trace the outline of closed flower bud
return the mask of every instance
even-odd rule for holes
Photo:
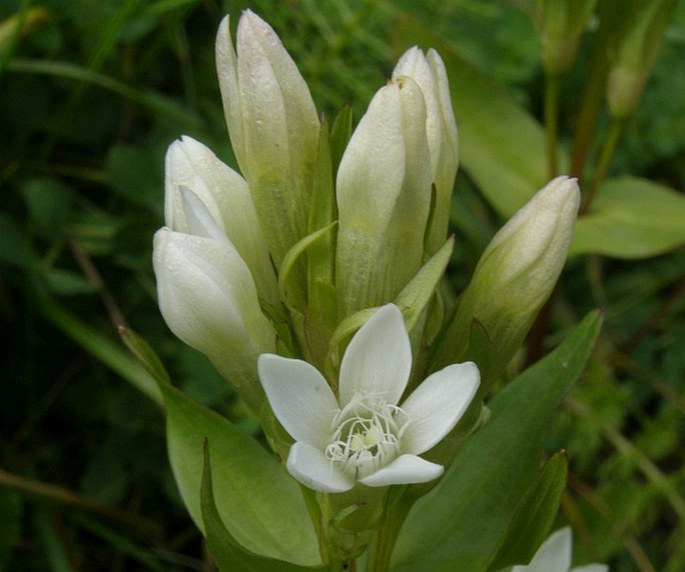
[[[195,201],[182,192],[183,187],[190,190],[200,202],[199,208],[204,208],[215,222],[219,234],[228,238],[247,265],[255,281],[259,296],[273,306],[279,304],[278,288],[265,239],[262,233],[246,181],[238,174],[218,159],[210,149],[187,135],[169,147],[166,157],[165,172],[165,219],[167,227],[180,232],[189,232],[189,212]]]
[[[519,210],[495,236],[482,255],[476,268],[471,282],[463,294],[456,314],[445,335],[438,364],[455,359],[459,360],[478,352],[470,347],[472,327],[475,321],[484,328],[493,349],[492,363],[488,364],[489,377],[502,371],[522,342],[537,314],[552,292],[565,262],[580,202],[580,195],[576,180],[565,177],[558,177],[550,182]]]
[[[645,0],[647,1],[629,3],[628,8],[632,8],[632,12],[626,21],[625,30],[610,54],[611,62],[607,83],[607,98],[610,112],[616,119],[623,119],[631,114],[638,102],[662,41],[664,33],[676,4],[676,0]]]
[[[418,84],[424,97],[426,109],[426,132],[431,161],[432,180],[436,192],[434,212],[432,216],[426,239],[426,255],[433,255],[443,244],[447,237],[451,197],[458,166],[458,141],[457,126],[452,107],[447,75],[443,61],[435,50],[430,49],[425,56],[419,48],[413,47],[406,51],[399,60],[393,72],[394,81],[403,76],[410,77]]]
[[[261,312],[253,279],[243,260],[227,239],[218,239],[177,232],[165,227],[159,230],[154,237],[153,261],[157,282],[159,305],[164,319],[174,334],[191,347],[205,354],[225,379],[229,381],[254,412],[259,413],[263,400],[263,392],[258,380],[256,365],[258,354],[275,351],[275,334],[270,323]]]
[[[271,27],[248,9],[241,17],[237,31],[237,54],[233,47],[227,17],[221,22],[216,41],[217,67],[225,113],[232,145],[240,168],[249,185],[257,213],[274,261],[279,266],[290,247],[307,234],[307,214],[311,197],[312,171],[316,158],[319,134],[319,120],[309,91],[296,66]]]
[[[535,23],[540,36],[541,48],[541,59],[546,73],[551,76],[559,76],[565,74],[571,67],[576,57],[580,38],[595,7],[596,0],[537,0],[535,7]]]
[[[430,207],[431,165],[426,132],[426,113],[423,95],[418,85],[411,78],[401,77],[377,91],[351,138],[340,163],[336,188],[339,219],[337,246],[337,279],[339,306],[343,318],[361,309],[391,301],[419,269],[422,261],[424,235]]]

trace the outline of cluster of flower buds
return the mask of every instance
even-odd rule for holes
[[[561,273],[578,207],[578,189],[573,179],[557,178],[541,191],[495,236],[449,321],[438,288],[454,242],[448,236],[450,201],[458,164],[457,132],[444,64],[435,51],[408,50],[400,59],[389,82],[378,90],[354,131],[330,129],[318,116],[306,84],[272,28],[249,10],[238,21],[236,50],[231,39],[228,17],[220,25],[216,43],[217,65],[228,129],[241,176],[200,143],[186,136],[171,145],[166,156],[165,225],[154,237],[154,262],[161,312],[172,331],[186,343],[205,354],[264,424],[269,440],[286,457],[289,472],[304,485],[318,491],[340,493],[352,489],[424,482],[437,478],[444,468],[418,456],[437,444],[457,424],[478,391],[480,362],[448,365],[483,354],[474,349],[473,324],[482,329],[499,363],[509,360]],[[333,137],[345,146],[335,173],[330,149]],[[412,360],[412,351],[422,347],[422,360]],[[274,430],[276,417],[286,432]]]

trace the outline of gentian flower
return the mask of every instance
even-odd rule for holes
[[[565,527],[549,536],[541,546],[531,561],[527,566],[514,566],[511,572],[608,572],[608,566],[601,564],[591,564],[571,569],[572,537],[571,528]]]
[[[273,412],[285,429],[295,440],[288,454],[287,467],[292,476],[312,490],[337,493],[350,490],[358,483],[371,487],[428,482],[442,475],[444,467],[417,456],[432,448],[456,425],[476,393],[480,374],[474,363],[453,364],[431,375],[402,403],[398,405],[409,379],[412,363],[410,343],[401,312],[397,306],[389,304],[380,308],[353,336],[341,362],[337,397],[320,372],[309,363],[272,354],[261,354],[258,363],[259,376]]]
[[[448,233],[451,198],[458,166],[458,131],[452,107],[447,74],[443,61],[434,49],[429,49],[425,55],[418,47],[412,47],[402,55],[393,71],[392,77],[395,82],[403,76],[411,78],[417,83],[424,97],[426,110],[426,131],[431,163],[432,181],[435,187],[435,205],[426,234],[425,254],[432,255],[442,246]]]
[[[493,379],[504,369],[519,347],[538,313],[551,294],[565,263],[580,203],[580,192],[575,179],[561,176],[552,180],[532,197],[496,234],[481,256],[469,285],[461,296],[457,311],[442,339],[448,342],[437,352],[437,366],[468,357],[473,324],[478,323],[483,328],[496,351],[482,372],[484,380]]]

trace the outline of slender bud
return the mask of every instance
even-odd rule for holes
[[[541,57],[544,69],[547,74],[554,77],[561,76],[567,72],[575,60],[580,38],[595,7],[596,0],[537,0],[535,8],[535,23],[540,37],[541,47]]]
[[[160,310],[167,324],[174,334],[187,344],[206,355],[223,377],[228,380],[255,413],[259,413],[264,396],[257,375],[257,357],[262,353],[275,351],[275,334],[270,323],[261,312],[253,279],[244,261],[229,241],[173,231],[166,227],[159,230],[154,236],[153,263],[156,276]]]
[[[431,165],[426,133],[426,115],[424,99],[419,87],[411,78],[401,77],[377,91],[351,138],[340,163],[336,188],[339,217],[336,265],[339,306],[342,318],[367,307],[380,305],[393,299],[419,269],[422,263],[424,234],[430,207],[431,183]]]
[[[576,180],[565,177],[559,177],[552,180],[509,220],[507,224],[497,233],[480,258],[471,282],[463,294],[455,316],[449,325],[438,354],[438,365],[471,356],[489,354],[490,363],[484,364],[489,382],[504,369],[522,342],[537,314],[552,292],[565,262],[580,202],[580,195]],[[483,329],[492,350],[483,352],[483,348],[473,347],[474,326]],[[476,332],[476,336],[483,342],[483,336]]]
[[[607,83],[607,96],[610,112],[615,118],[622,119],[630,115],[637,104],[659,49],[666,28],[676,4],[676,0],[646,0],[629,3],[626,9],[632,8],[632,12],[627,19],[622,36],[618,40],[617,45],[610,55],[610,67]]]
[[[216,41],[217,68],[225,113],[232,145],[240,168],[249,185],[257,213],[271,253],[278,267],[291,247],[307,234],[307,216],[311,195],[311,184],[319,137],[319,120],[308,87],[273,29],[248,9],[240,19],[237,31],[237,54],[232,45],[228,16],[221,22]]]
[[[426,131],[431,160],[432,181],[435,186],[435,203],[426,239],[426,256],[432,255],[442,246],[447,239],[451,197],[458,166],[458,138],[457,127],[452,106],[447,75],[443,61],[435,50],[430,49],[425,56],[419,48],[413,47],[406,51],[399,60],[393,72],[393,80],[403,76],[411,77],[419,86],[424,96],[426,108]]]

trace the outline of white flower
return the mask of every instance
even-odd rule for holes
[[[184,136],[169,146],[165,162],[165,224],[174,231],[207,236],[213,232],[216,238],[228,238],[248,267],[253,277],[260,297],[275,307],[279,302],[277,283],[266,242],[260,227],[247,183],[240,175],[218,159],[209,148],[188,136]],[[201,229],[196,225],[204,220]]]
[[[346,317],[361,309],[378,305],[394,298],[422,266],[424,251],[424,240],[431,202],[431,160],[426,131],[426,108],[420,86],[409,77],[401,77],[378,90],[351,137],[340,162],[336,182],[336,196],[339,219],[336,260],[337,270],[337,285],[341,315]]]
[[[511,572],[608,572],[608,566],[601,564],[592,564],[571,569],[572,535],[570,527],[564,527],[548,537],[538,550],[529,565],[525,566],[514,566]]]
[[[216,63],[225,114],[234,153],[243,175],[249,184],[255,208],[277,267],[291,247],[307,234],[307,217],[318,147],[320,124],[314,103],[306,83],[275,32],[269,25],[250,10],[246,10],[239,20],[235,50],[230,33],[228,15],[220,24],[216,41]]]
[[[435,446],[456,424],[473,398],[479,383],[479,372],[474,363],[453,364],[431,375],[399,406],[398,403],[406,387],[411,371],[412,359],[409,339],[400,310],[392,303],[379,309],[359,330],[351,340],[341,363],[338,398],[318,370],[304,361],[267,354],[260,355],[258,366],[261,381],[275,415],[295,441],[288,454],[287,467],[292,476],[308,487],[322,492],[343,492],[353,488],[357,482],[372,487],[426,482],[442,476],[443,467],[418,456]]]
[[[392,75],[394,82],[403,76],[409,77],[417,83],[425,98],[427,139],[430,152],[432,175],[432,180],[435,185],[435,204],[426,238],[427,242],[426,247],[428,254],[432,254],[441,247],[447,237],[450,208],[450,202],[458,165],[458,137],[456,121],[452,107],[447,74],[443,61],[435,50],[429,49],[426,55],[416,46],[406,51],[398,61]]]
[[[174,334],[191,347],[205,354],[255,412],[260,410],[264,398],[257,379],[255,364],[258,354],[274,350],[276,335],[270,323],[261,311],[254,281],[247,266],[231,243],[227,238],[213,238],[212,234],[219,233],[210,215],[201,209],[199,199],[188,190],[187,197],[197,202],[197,212],[204,220],[192,223],[193,229],[208,228],[207,233],[192,234],[177,232],[165,227],[156,232],[154,239],[153,261],[157,282],[159,306],[165,321]]]

